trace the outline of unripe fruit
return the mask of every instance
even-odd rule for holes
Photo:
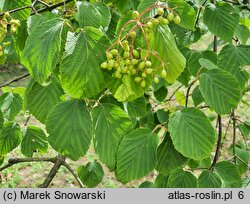
[[[163,15],[164,13],[164,9],[163,8],[159,8],[158,7],[157,12],[159,15]]]
[[[4,54],[4,52],[2,51],[0,51],[0,56],[1,58]]]
[[[137,50],[133,50],[133,56],[137,58],[138,58],[140,54],[139,53]]]
[[[148,67],[151,67],[152,65],[151,61],[146,61],[145,65]]]
[[[181,20],[179,16],[176,16],[174,19],[174,23],[178,25],[179,23],[180,25]]]
[[[109,52],[106,52],[106,57],[108,60],[113,59],[113,55]]]
[[[156,75],[154,78],[154,81],[157,85],[159,83],[159,79]]]
[[[139,64],[139,69],[141,69],[141,70],[145,68],[145,62],[144,61]]]
[[[132,16],[133,19],[137,19],[139,16],[139,12],[137,11],[133,11]]]
[[[107,65],[108,70],[112,70],[112,68],[113,68],[115,63],[114,60],[109,60],[108,63],[108,67]]]
[[[137,74],[137,70],[135,69],[134,68],[131,72],[131,75],[133,75]]]
[[[12,25],[10,30],[11,32],[11,34],[15,34],[17,30],[17,28],[13,25]]]
[[[153,25],[151,21],[148,21],[150,22],[146,22],[148,23],[146,24],[148,28],[151,28],[149,29],[153,28]]]
[[[151,75],[153,73],[153,69],[152,68],[148,68],[147,70],[146,68],[146,74]]]
[[[111,50],[110,52],[113,56],[117,56],[118,54],[118,50],[116,49]]]
[[[164,18],[163,18],[160,23],[164,25],[168,25],[169,23],[168,19]]]
[[[135,31],[131,31],[129,34],[131,38],[135,38],[136,36],[136,32]]]
[[[129,45],[123,45],[123,47],[124,51],[129,52],[130,50],[130,49]]]
[[[127,66],[121,69],[123,70],[121,72],[125,74],[128,72],[128,67]]]
[[[173,13],[169,13],[167,17],[168,21],[173,21],[174,17],[174,14]]]
[[[18,20],[14,20],[14,26],[15,24],[18,28],[21,24],[19,20]]]
[[[11,42],[9,40],[8,42],[4,42],[3,45],[3,47],[7,47],[11,45]]]
[[[129,65],[128,69],[131,71],[135,68],[134,67],[133,65]]]
[[[141,77],[135,77],[134,80],[136,83],[140,83],[142,79]]]
[[[125,60],[126,65],[130,65],[131,63],[132,62],[128,59]]]
[[[158,25],[159,24],[159,20],[157,19],[152,19],[152,24],[154,25]]]
[[[4,17],[10,17],[10,16],[9,12],[5,12],[4,15]]]
[[[135,65],[139,62],[138,61],[137,59],[132,59],[132,64]]]
[[[108,65],[108,63],[106,62],[104,62],[101,64],[101,68],[106,69],[107,69]]]
[[[121,74],[120,73],[116,71],[114,74],[115,77],[117,78],[121,78]]]
[[[147,74],[143,72],[142,74],[142,78],[146,78],[147,76]]]
[[[143,89],[144,88],[146,87],[146,83],[144,79],[143,81],[141,81],[140,85]]]
[[[126,51],[125,53],[124,51],[124,58],[128,58],[130,55],[130,53]]]
[[[164,79],[167,75],[167,74],[166,70],[162,70],[161,75]]]

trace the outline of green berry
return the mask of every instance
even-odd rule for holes
[[[106,52],[106,57],[108,60],[113,59],[113,55],[109,52]]]
[[[131,60],[133,65],[135,65],[139,62],[138,61],[137,59],[133,59]]]
[[[141,77],[135,77],[134,80],[136,83],[140,83],[142,79]]]
[[[167,74],[166,70],[162,70],[161,75],[164,79],[167,75]]]
[[[115,78],[121,78],[121,74],[120,73],[116,71],[114,74]]]
[[[151,61],[146,61],[145,63],[146,67],[151,67],[152,65]]]
[[[130,50],[130,49],[129,45],[123,45],[123,47],[124,51],[129,52]]]
[[[132,16],[133,19],[137,19],[139,16],[139,12],[137,11],[133,11]]]
[[[161,23],[164,25],[168,25],[169,23],[169,21],[165,18],[164,18]]]
[[[116,49],[111,50],[110,52],[113,56],[117,56],[118,54],[118,50]]]
[[[129,34],[131,38],[135,38],[136,36],[136,32],[135,31],[131,31]]]
[[[109,60],[108,63],[107,69],[109,70],[113,70],[111,69],[113,68],[115,64],[114,60]]]
[[[140,70],[143,70],[145,67],[145,62],[143,61],[144,62],[140,62],[139,67]]]
[[[103,69],[107,69],[108,65],[108,63],[107,62],[103,62],[101,65],[102,70]]]
[[[169,13],[167,16],[168,21],[173,21],[174,17],[174,14],[173,13]]]
[[[126,51],[125,53],[124,51],[124,58],[128,58],[130,55],[130,53]]]
[[[4,42],[3,45],[3,47],[7,47],[11,45],[11,42],[9,40],[8,42]]]
[[[131,75],[133,75],[137,74],[137,70],[135,69],[134,68],[131,72]]]
[[[164,9],[163,8],[159,8],[158,7],[157,12],[159,15],[163,15],[164,13]]]
[[[180,25],[181,20],[179,16],[176,16],[173,21],[174,21],[174,23],[178,25],[179,23]]]
[[[144,71],[142,74],[142,78],[146,78],[147,76],[147,75]]]
[[[128,59],[125,60],[126,65],[130,65],[131,63],[132,62]]]
[[[129,65],[128,68],[131,72],[134,68],[134,66],[133,65]]]
[[[4,52],[2,51],[0,51],[0,56],[1,58],[4,54]]]
[[[146,73],[147,75],[151,75],[153,73],[153,69],[152,68],[148,68],[147,70],[146,68]]]
[[[156,75],[154,78],[154,81],[157,85],[159,83],[159,79]]]
[[[152,24],[154,25],[158,25],[159,24],[159,20],[154,18],[153,20],[152,18]]]
[[[146,83],[145,80],[142,80],[140,84],[141,87],[144,88],[146,87]]]
[[[128,72],[128,67],[127,66],[123,68],[121,72],[125,74]]]
[[[15,25],[11,25],[11,30],[10,28],[11,34],[15,34],[17,30],[17,29]]]
[[[148,21],[146,25],[147,25],[147,27],[151,29],[152,27],[153,29],[153,25],[151,21]]]
[[[133,56],[137,58],[138,58],[140,54],[139,53],[137,50],[133,50]]]

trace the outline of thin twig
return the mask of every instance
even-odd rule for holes
[[[175,95],[178,90],[179,92],[179,88],[180,89],[185,85],[180,85],[172,94],[169,98],[164,101],[164,102],[169,101],[171,101],[174,96]]]
[[[232,114],[233,128],[233,159],[235,166],[236,164],[236,123],[235,116],[235,112],[233,109]]]
[[[198,13],[195,24],[195,27],[198,25],[200,16],[201,14],[201,12],[205,4],[206,4],[207,0],[205,0],[199,9]]]

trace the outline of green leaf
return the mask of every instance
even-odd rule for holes
[[[139,4],[137,9],[140,13],[151,6],[157,2],[154,0],[141,0],[140,4]],[[156,13],[154,10],[150,12],[149,16],[154,16]]]
[[[153,188],[154,184],[152,182],[148,181],[146,181],[142,182],[139,186],[139,188]]]
[[[205,51],[196,51],[192,53],[188,59],[187,64],[188,72],[194,76],[196,76],[197,75],[199,71],[203,71],[204,70],[200,70],[202,66],[201,65],[199,61],[201,58],[210,60],[212,63],[217,64],[217,56],[213,51],[207,50]]]
[[[240,66],[246,65],[250,65],[250,45],[241,45],[235,46],[231,44],[227,44],[229,45],[225,45],[220,52],[218,58],[218,66],[224,70],[234,75],[240,68]]]
[[[4,119],[2,111],[0,109],[0,131],[3,127],[4,123]]]
[[[236,28],[239,22],[239,12],[232,6],[228,3],[222,2],[220,2],[215,5],[209,3],[205,8],[203,16],[203,20],[205,24],[212,33],[219,36],[220,38],[229,42],[231,42],[231,40],[234,34]]]
[[[5,157],[5,155],[0,155],[0,166],[4,163]]]
[[[103,75],[102,71],[100,67],[101,62],[105,61],[105,53],[104,51],[109,44],[109,42],[102,32],[100,30],[90,27],[86,27],[77,33],[68,32],[67,41],[65,49],[65,53],[60,67],[62,86],[70,96],[76,98],[80,98],[84,96],[90,97],[95,95],[100,92],[104,88],[106,84],[106,80]]]
[[[129,10],[130,8],[130,0],[121,0],[123,1],[119,0],[114,0],[114,5],[118,8],[119,12],[123,13]]]
[[[94,143],[95,151],[99,156],[100,160],[105,164],[111,169],[114,170],[116,162],[116,154],[120,141],[125,134],[129,132],[132,128],[132,123],[130,119],[126,113],[119,107],[112,104],[102,104],[94,108],[91,113],[93,118],[94,130]]]
[[[193,108],[185,108],[180,112],[175,112],[171,117],[168,125],[171,137],[175,148],[183,155],[187,157],[191,158],[195,160],[201,160],[209,156],[213,148],[216,138],[214,129],[209,120],[204,113],[197,109]]]
[[[154,187],[157,188],[168,188],[168,185],[169,175],[166,176],[162,174],[158,174],[158,175],[155,180]]]
[[[220,188],[222,186],[222,182],[220,178],[217,174],[212,172],[208,170],[204,170],[200,175],[198,179],[198,187],[201,188]]]
[[[170,171],[174,170],[183,165],[187,160],[187,158],[186,158],[177,151],[174,147],[171,139],[169,134],[168,132],[163,141],[160,145],[157,150],[157,160],[158,162],[156,168],[157,171],[162,174],[167,175],[171,172]]]
[[[76,160],[85,155],[89,147],[91,141],[92,135],[92,123],[90,115],[86,107],[85,103],[81,100],[68,100],[70,101],[61,102],[55,106],[49,114],[46,121],[46,128],[49,135],[48,140],[50,145],[57,151],[63,155],[67,156],[73,160]]]
[[[173,83],[180,75],[184,70],[186,64],[186,60],[185,58],[178,49],[176,45],[174,37],[170,30],[168,26],[159,26],[158,29],[154,33],[153,39],[151,40],[150,41],[151,49],[158,52],[160,57],[166,65],[167,73],[166,81],[169,83]],[[152,63],[153,63],[155,67],[159,66],[160,64],[159,60],[154,57],[153,59],[152,57]]]
[[[6,123],[5,123],[3,128],[0,132],[0,155],[4,155],[10,152],[16,148],[20,144],[22,136],[21,135],[20,129],[19,125],[18,125],[14,123],[8,122]]]
[[[42,123],[45,123],[47,116],[54,106],[62,100],[60,98],[64,93],[59,83],[58,83],[54,81],[49,84],[50,85],[45,86],[41,86],[39,83],[35,82],[27,94],[27,108],[30,112],[32,114]]]
[[[196,12],[193,7],[190,6],[186,1],[182,0],[167,0],[168,4],[171,8],[175,8],[175,7],[177,8],[173,10],[179,15],[181,19],[181,23],[178,25],[180,26],[188,29],[193,31],[195,30]]]
[[[199,86],[196,86],[192,93],[192,98],[194,102],[194,104],[196,107],[204,101],[204,99],[200,91]]]
[[[154,168],[156,164],[156,150],[158,143],[158,136],[150,130],[145,128],[141,128],[135,130],[124,136],[119,146],[117,154],[117,164],[116,175],[118,180],[124,183],[132,180],[141,178],[151,172]]]
[[[1,0],[0,5],[0,11],[3,11],[1,12],[12,10],[31,5],[31,0]],[[19,11],[12,13],[11,12],[11,16],[15,19],[21,20],[25,20],[30,16],[31,12],[31,8],[26,8],[28,9],[23,9]]]
[[[249,163],[250,156],[247,150],[243,149],[240,148],[236,146],[235,148],[236,162],[237,167],[240,175],[241,175],[247,171],[248,169],[248,161]],[[233,156],[233,149],[231,145],[230,150],[230,155]]]
[[[239,124],[238,127],[240,131],[244,137],[249,138],[250,134],[250,125],[246,123],[241,123],[243,124]]]
[[[55,68],[59,60],[60,53],[61,49],[62,35],[64,27],[64,19],[58,18],[54,18],[44,21],[32,31],[27,39],[26,43],[21,60],[21,63],[26,66],[29,72],[34,79],[41,84],[46,81],[49,76]]]
[[[99,11],[101,19],[101,26],[105,29],[103,30],[107,30],[108,27],[111,21],[111,14],[109,8],[104,4],[100,2],[99,2],[95,4],[94,3],[94,7]]]
[[[158,109],[156,113],[157,117],[157,118],[160,123],[165,125],[165,127],[169,119],[169,116],[170,112],[163,109],[159,109],[159,111]]]
[[[238,25],[235,31],[235,36],[240,39],[241,44],[246,44],[248,40],[250,37],[250,29],[247,27],[243,25]]]
[[[163,86],[157,90],[154,91],[154,97],[155,97],[157,101],[161,102],[164,101],[167,96],[168,92],[168,89]]]
[[[201,58],[199,60],[200,65],[205,68],[209,70],[212,69],[218,69],[217,65],[214,64],[214,63],[207,59]]]
[[[228,161],[221,161],[223,162],[218,162],[214,167],[215,172],[220,176],[223,181],[228,182],[235,182],[241,180],[240,175],[236,166],[230,162]]]
[[[21,153],[28,157],[33,157],[33,153],[37,151],[40,153],[46,153],[46,152],[48,148],[47,137],[43,130],[35,126],[29,126],[28,128],[23,131],[23,139],[21,145]]]
[[[205,100],[207,104],[219,114],[221,115],[225,114],[230,113],[232,109],[236,108],[241,97],[241,90],[239,85],[237,81],[232,75],[227,72],[220,69],[212,69],[214,70],[210,70],[206,73],[203,73],[200,77],[199,82],[200,80],[200,89],[201,93]]]
[[[18,94],[14,94],[10,92],[3,94],[0,98],[0,107],[4,115],[7,119],[11,121],[15,119],[15,118],[19,113],[22,109],[23,104],[23,100],[21,96]]]
[[[78,1],[77,6],[77,10],[76,19],[79,23],[79,26],[82,28],[87,26],[91,26],[97,28],[99,28],[100,27],[102,22],[101,21],[101,15],[98,9],[93,5],[88,2],[83,2],[79,3]]]
[[[136,117],[143,117],[146,113],[147,109],[146,111],[147,102],[145,98],[146,97],[143,97],[139,98],[133,101],[126,103],[125,102],[125,106],[127,110],[129,116]]]
[[[195,176],[191,173],[186,171],[181,170],[183,169],[178,169],[176,170],[171,172],[169,176],[168,187],[171,188],[196,188],[197,186],[197,180]]]
[[[110,39],[114,39],[116,36],[116,29],[118,22],[120,18],[120,14],[118,12],[114,11],[112,11],[112,15],[110,23],[108,29],[106,33],[109,38]]]
[[[95,187],[102,181],[104,174],[103,168],[102,168],[101,164],[95,161],[93,162],[89,162],[85,165],[87,166],[82,166],[78,167],[77,172],[79,176],[79,177],[83,183],[86,187],[91,188]]]

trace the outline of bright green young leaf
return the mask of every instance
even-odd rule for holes
[[[170,30],[168,26],[159,26],[157,30],[154,31],[153,39],[150,41],[151,47],[151,49],[157,51],[159,54],[164,63],[166,63],[167,73],[166,81],[169,83],[173,83],[180,75],[183,71],[185,67],[186,63],[186,60],[182,54],[181,54],[176,45],[174,37]],[[157,58],[153,57],[152,60],[153,66],[157,67],[158,66],[160,65],[160,61]]]
[[[28,91],[26,99],[27,107],[31,114],[35,116],[41,123],[45,123],[47,116],[54,106],[62,100],[60,98],[64,93],[59,83],[55,81],[54,81],[49,84],[49,85],[45,86],[41,86],[39,83],[35,82],[29,91]]]
[[[216,137],[214,129],[209,120],[204,113],[197,109],[193,108],[185,108],[180,112],[175,112],[171,117],[168,125],[170,133],[175,149],[185,156],[191,158],[195,160],[201,160],[209,156],[213,149]]]
[[[66,21],[61,18],[53,18],[48,20],[44,21],[31,32],[27,40],[23,53],[21,60],[22,64],[27,67],[31,75],[35,80],[41,84],[45,82],[54,69],[55,69],[59,59],[61,49],[63,29],[64,29],[64,22]]]
[[[168,188],[168,185],[169,175],[166,176],[162,174],[158,174],[158,175],[155,180],[154,187],[157,188]]]
[[[162,174],[167,175],[171,172],[170,171],[174,170],[178,168],[182,165],[187,161],[187,158],[186,158],[177,151],[174,147],[171,139],[169,133],[165,136],[165,137],[163,141],[160,145],[157,150],[157,160],[158,162],[156,168],[157,171]]]
[[[108,47],[109,43],[107,39],[101,31],[95,28],[90,27],[86,27],[77,33],[68,32],[67,41],[65,49],[65,53],[60,67],[62,86],[70,96],[76,98],[80,98],[84,96],[90,97],[95,95],[101,91],[106,85],[106,80],[103,75],[100,65],[105,59],[104,57],[105,53],[104,50]]]
[[[3,94],[0,98],[0,108],[2,111],[5,117],[10,121],[14,120],[15,118],[22,109],[23,104],[23,100],[21,96],[18,94],[14,94],[10,92]]]
[[[171,188],[196,188],[197,186],[197,180],[195,176],[191,173],[187,171],[183,171],[182,169],[178,169],[176,170],[171,172],[169,176],[168,187]]]
[[[145,181],[139,185],[139,188],[153,188],[154,184],[152,182],[148,181]]]
[[[231,42],[231,40],[234,34],[236,28],[239,22],[239,12],[233,6],[228,3],[224,2],[220,2],[215,5],[210,3],[205,7],[205,10],[203,16],[203,20],[206,25],[210,31],[214,34],[219,36],[220,38],[229,42]]]
[[[201,75],[199,80],[200,82],[200,89],[201,93],[205,100],[207,104],[219,114],[223,115],[231,112],[231,109],[236,108],[241,97],[241,92],[239,84],[235,78],[230,74],[227,72],[220,69],[213,69]]]
[[[101,15],[98,9],[93,5],[88,2],[78,2],[77,5],[77,13],[76,18],[79,23],[79,25],[82,29],[83,28],[87,26],[91,26],[97,28],[99,28],[100,27],[102,22],[101,21]]]
[[[193,7],[190,6],[186,1],[182,0],[169,0],[167,1],[168,5],[172,8],[177,8],[173,10],[180,16],[181,20],[179,26],[186,28],[193,31],[195,30],[195,26],[196,16],[197,16],[196,12]]]
[[[37,151],[40,153],[44,153],[46,152],[48,148],[47,137],[43,130],[35,126],[29,126],[28,128],[23,131],[23,139],[21,145],[21,153],[28,157],[32,157],[34,152]]]
[[[95,161],[93,162],[89,162],[85,165],[87,166],[82,166],[78,167],[77,172],[79,176],[79,177],[83,183],[86,187],[91,188],[95,187],[102,181],[104,174],[103,168],[102,168],[101,164]]]
[[[222,182],[220,178],[217,174],[212,172],[208,170],[204,170],[200,175],[198,179],[198,187],[201,188],[220,188],[222,186]]]
[[[20,144],[22,136],[21,135],[20,129],[19,125],[15,124],[16,123],[6,122],[2,130],[0,132],[0,155],[4,155],[10,152],[14,149]]]
[[[22,7],[31,5],[31,0],[1,0],[0,5],[0,11],[7,11],[15,9]],[[31,12],[31,8],[26,8],[28,9],[23,9],[19,11],[12,13],[11,16],[15,19],[21,20],[25,20],[29,17]]]
[[[218,58],[218,66],[224,70],[234,75],[240,68],[240,66],[246,65],[250,65],[250,45],[241,45],[235,46],[231,44],[228,44],[224,46],[220,52]]]
[[[90,115],[83,100],[70,100],[69,101],[61,102],[55,106],[49,114],[46,121],[46,128],[49,135],[48,140],[50,145],[57,151],[63,155],[67,156],[73,160],[76,160],[85,155],[89,147],[92,137],[92,123]]]
[[[116,154],[120,141],[125,134],[129,132],[132,128],[132,123],[130,119],[126,113],[119,107],[112,104],[101,104],[93,109],[91,113],[93,118],[94,134],[94,141],[95,151],[99,156],[100,160],[105,164],[112,170],[115,168],[116,160]]]
[[[206,59],[207,59],[213,63],[213,64],[217,64],[217,56],[213,51],[208,50],[204,51],[196,51],[192,53],[188,59],[187,64],[188,72],[194,76],[195,76],[200,72],[204,70],[200,70],[202,66],[199,61],[201,58]]]
[[[141,117],[145,115],[146,114],[146,110],[147,102],[145,98],[146,97],[143,97],[139,98],[133,101],[126,103],[125,102],[125,106],[127,110],[129,116],[136,117]]]
[[[117,164],[116,175],[118,180],[124,183],[132,180],[141,178],[151,172],[154,168],[156,164],[156,150],[158,143],[158,136],[150,130],[145,128],[141,128],[136,130],[135,130],[124,136],[119,146],[117,154]]]
[[[229,183],[236,182],[241,180],[240,175],[238,171],[237,166],[228,161],[221,161],[223,162],[218,162],[214,167],[216,173],[220,176],[222,180]]]

